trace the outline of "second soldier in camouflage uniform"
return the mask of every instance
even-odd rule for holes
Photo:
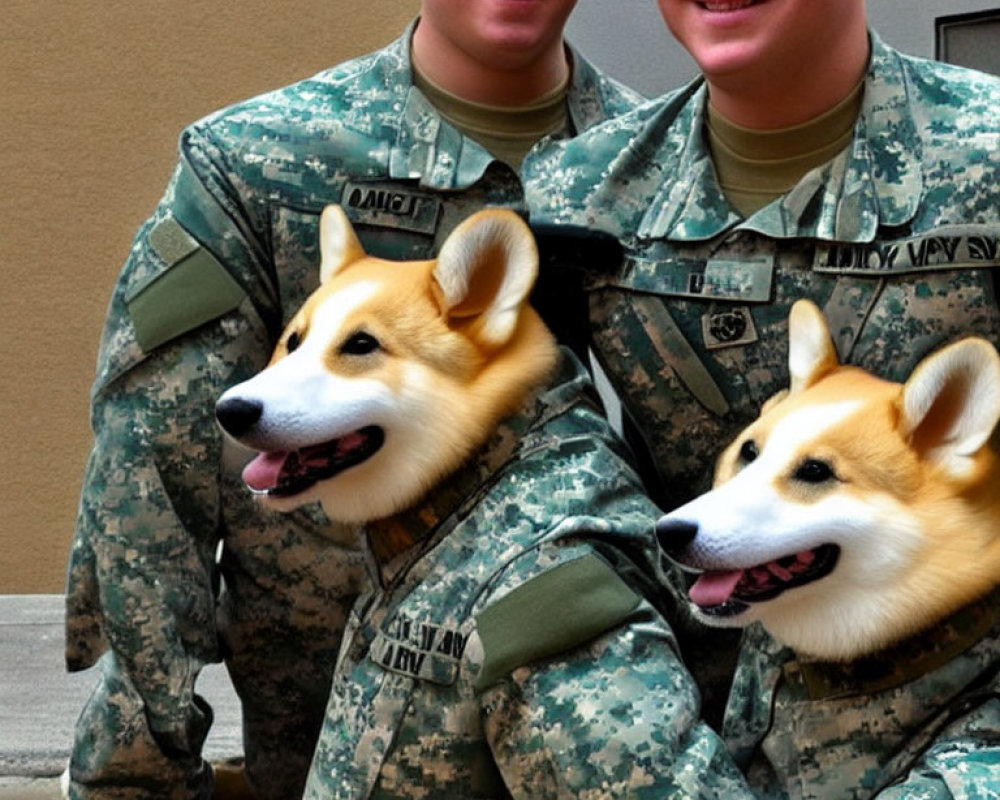
[[[980,73],[903,56],[872,35],[861,62],[862,82],[851,76],[842,91],[858,99],[841,151],[797,177],[791,186],[743,214],[726,198],[707,131],[710,75],[543,155],[527,168],[529,202],[537,203],[536,220],[601,228],[618,236],[626,249],[622,264],[595,266],[589,280],[593,345],[652,455],[666,497],[678,502],[707,488],[716,455],[757,413],[764,400],[787,386],[787,314],[794,299],[810,296],[826,312],[842,360],[900,382],[933,347],[973,333],[1000,344],[995,268],[1000,266],[1000,81]],[[758,791],[765,797],[871,797],[888,782],[884,797],[987,797],[1000,783],[997,605],[994,598],[927,634],[935,658],[916,642],[881,656],[859,672],[823,665],[804,666],[756,627],[748,632],[721,730]],[[848,52],[832,39],[844,19],[863,17],[863,2],[837,0],[822,13],[810,3],[761,4],[742,10],[744,20],[765,19],[793,7],[830,29],[822,46],[807,37],[813,56],[766,73],[769,91],[818,90],[810,80],[812,62]],[[681,648],[720,716],[730,678],[715,669],[736,646],[724,631],[692,628],[681,636]],[[776,51],[804,40],[777,24],[752,31]],[[701,4],[661,0],[661,9],[676,28],[680,14],[712,14]],[[956,663],[941,668],[942,654],[965,652]],[[723,52],[692,49],[707,61]]]
[[[224,446],[211,411],[221,391],[263,367],[284,324],[318,282],[317,220],[323,206],[336,201],[347,210],[368,252],[384,257],[429,258],[455,223],[487,203],[525,209],[518,172],[446,122],[415,85],[411,64],[411,29],[385,49],[211,116],[187,129],[182,136],[180,163],[158,209],[139,232],[112,298],[93,394],[95,444],[87,469],[68,582],[67,660],[74,671],[101,662],[101,680],[78,722],[71,766],[73,798],[202,798],[211,793],[212,773],[200,756],[212,712],[193,690],[201,666],[225,656],[243,704],[247,770],[260,797],[288,799],[300,793],[328,696],[331,673],[349,608],[366,583],[365,560],[353,530],[337,530],[314,508],[287,515],[261,513],[238,478],[240,456]],[[634,105],[636,97],[573,54],[564,103],[559,95],[558,133],[572,134]],[[219,609],[212,583],[220,572],[226,581]],[[489,7],[485,4],[448,24],[469,22]],[[559,30],[573,3],[566,0],[557,6]]]

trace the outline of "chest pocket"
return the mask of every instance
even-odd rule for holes
[[[772,302],[776,268],[775,243],[738,234],[720,243],[695,242],[681,247],[666,241],[643,242],[625,254],[621,270],[593,281],[593,288],[604,288],[627,301],[638,327],[631,329],[640,334],[641,352],[648,354],[667,367],[704,409],[716,417],[728,414],[733,399],[746,393],[724,390],[730,371],[728,363],[722,370],[711,356],[711,351],[746,347],[758,339],[753,307]]]
[[[837,279],[811,271],[812,247],[798,242],[774,241],[740,232],[723,242],[696,242],[682,248],[667,242],[644,243],[627,255],[621,271],[591,284],[590,311],[595,349],[652,455],[663,482],[685,495],[707,488],[710,468],[722,447],[755,418],[763,402],[787,385],[787,316],[790,305],[800,296],[825,297]]]

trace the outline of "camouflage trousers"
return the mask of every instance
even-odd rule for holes
[[[133,580],[127,604],[134,613],[101,620],[109,628],[129,615],[134,631],[109,631],[117,646],[101,655],[99,680],[77,723],[70,769],[72,800],[161,800],[205,800],[213,795],[212,770],[202,757],[202,748],[214,717],[210,706],[194,689],[199,673],[207,662],[224,660],[241,704],[246,775],[257,798],[281,800],[300,796],[322,722],[336,657],[349,610],[365,582],[364,552],[346,531],[339,544],[319,535],[324,521],[320,511],[308,509],[285,518],[277,515],[223,547],[217,568],[220,592],[195,583],[171,587],[171,597]],[[214,605],[207,613],[173,617],[168,625],[144,627],[150,619],[163,620],[161,605],[176,604],[172,597],[187,595],[193,607],[207,593]],[[171,643],[179,638],[212,643],[177,654]],[[87,618],[70,612],[70,632]]]

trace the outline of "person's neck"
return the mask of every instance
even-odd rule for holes
[[[765,80],[744,74],[712,78],[706,76],[712,106],[729,121],[746,128],[758,130],[772,130],[788,128],[808,122],[833,108],[853,91],[865,74],[869,57],[868,39],[855,39],[854,47],[838,50],[838,58],[822,65],[803,65],[802,70],[789,72],[785,75],[769,75]]]
[[[495,66],[478,61],[440,38],[428,26],[418,26],[412,40],[412,57],[416,66],[425,77],[440,88],[464,100],[486,105],[516,107],[531,104],[566,83],[569,77],[570,66],[562,40],[540,56],[523,65],[509,68]]]

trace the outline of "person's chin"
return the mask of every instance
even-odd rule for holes
[[[690,52],[702,72],[713,82],[747,79],[753,71],[758,71],[763,61],[764,50],[753,41],[740,40],[721,43],[713,43],[692,47]]]

